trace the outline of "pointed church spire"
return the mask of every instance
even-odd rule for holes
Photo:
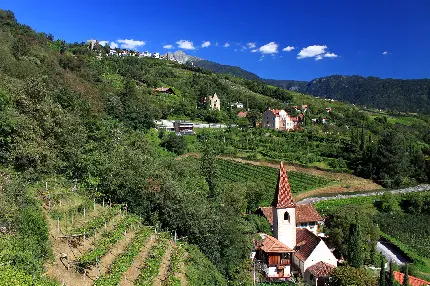
[[[278,179],[278,182],[272,206],[278,208],[286,208],[295,207],[296,205],[292,195],[291,188],[288,179],[287,173],[283,161],[281,161]]]

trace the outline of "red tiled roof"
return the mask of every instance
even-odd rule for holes
[[[414,286],[421,286],[426,285],[424,286],[430,285],[430,282],[409,275],[409,285]],[[394,277],[394,279],[398,281],[401,285],[402,283],[403,285],[404,275],[403,273],[397,271],[393,271]]]
[[[320,242],[321,240],[313,233],[307,229],[303,228],[305,229],[296,229],[296,252],[295,254],[297,258],[304,262],[311,254]]]
[[[240,111],[237,115],[238,117],[242,118],[246,117],[248,112],[244,111]]]
[[[262,233],[260,235],[263,239],[259,247],[262,250],[267,253],[281,253],[294,252],[294,250],[293,250],[281,242],[277,239],[269,235]]]
[[[295,212],[296,216],[296,223],[309,222],[314,222],[321,221],[323,220],[321,216],[311,204],[307,204],[303,205],[297,205],[296,208]]]
[[[273,225],[273,211],[272,207],[260,207],[260,209],[262,213],[266,218],[271,225]]]
[[[327,276],[328,276],[333,269],[337,267],[335,266],[321,261],[307,268],[306,271],[308,271],[316,277]]]
[[[277,208],[284,208],[295,207],[296,205],[294,200],[292,196],[291,189],[285,167],[283,161],[281,161],[278,179],[278,182],[274,198],[272,205],[273,206]]]

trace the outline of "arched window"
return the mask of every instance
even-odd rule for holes
[[[287,210],[284,214],[284,219],[285,221],[289,221],[290,216],[289,215],[288,211]]]

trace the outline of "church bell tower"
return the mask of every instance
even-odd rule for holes
[[[274,198],[272,205],[273,215],[273,226],[274,236],[280,241],[292,249],[294,249],[296,242],[296,224],[295,209],[296,205],[294,200],[292,196],[291,189],[288,179],[287,173],[283,161],[281,161],[280,168],[278,178],[278,182]]]

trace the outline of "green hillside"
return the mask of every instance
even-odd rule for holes
[[[170,248],[171,238],[160,234],[154,247],[148,249],[151,258],[146,271],[132,274],[144,286],[149,276],[153,278],[162,257],[167,256],[173,264],[172,269],[186,268],[186,277],[191,285],[245,285],[251,284],[249,255],[253,237],[266,222],[243,214],[262,203],[253,184],[245,184],[243,180],[220,178],[215,157],[220,154],[255,159],[283,160],[305,167],[315,166],[335,172],[351,172],[390,187],[428,182],[429,117],[417,115],[381,114],[374,110],[361,110],[351,105],[338,102],[330,102],[268,85],[261,82],[225,75],[215,74],[207,70],[160,59],[106,56],[108,47],[97,46],[91,51],[86,43],[66,43],[49,34],[37,33],[27,26],[17,23],[12,11],[0,11],[0,149],[1,179],[0,198],[7,203],[0,206],[0,264],[6,274],[0,277],[4,282],[17,278],[23,286],[31,278],[41,285],[50,285],[49,277],[61,277],[61,273],[47,273],[59,255],[52,237],[59,224],[60,230],[69,235],[88,235],[88,247],[76,259],[72,272],[82,278],[82,273],[104,259],[112,266],[109,271],[101,270],[101,285],[114,285],[136,255],[147,244],[148,226],[157,227],[160,233],[175,233],[184,245],[183,249]],[[297,132],[282,132],[253,128],[266,108],[284,108],[292,114],[297,114],[293,106],[303,104],[311,106]],[[197,136],[178,136],[154,129],[154,120],[169,118],[225,123],[228,127],[224,129],[197,130]],[[204,99],[216,92],[221,98],[221,111],[211,111]],[[250,109],[248,119],[237,118],[238,109],[231,108],[231,102],[242,102]],[[106,208],[107,202],[126,206],[129,214],[117,220],[115,207]],[[200,152],[202,160],[176,160],[183,152]],[[171,87],[176,94],[153,94],[156,87]],[[176,285],[176,272],[164,274]],[[324,186],[326,182],[311,181],[312,185]],[[310,190],[314,186],[304,186],[302,190]],[[330,107],[334,110],[330,114],[325,110]]]

